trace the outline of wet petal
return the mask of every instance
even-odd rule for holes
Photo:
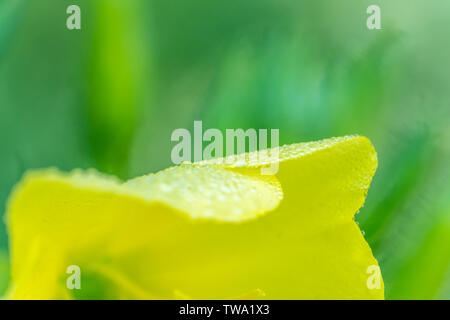
[[[67,175],[53,170],[35,172],[27,175],[11,196],[7,220],[11,236],[12,273],[11,298],[64,298],[76,295],[65,287],[67,265],[79,265],[82,271],[82,291],[94,286],[108,286],[108,298],[173,298],[176,291],[193,298],[227,298],[239,296],[246,292],[265,292],[257,298],[279,299],[316,298],[383,298],[383,288],[371,289],[367,287],[367,266],[378,265],[352,216],[362,205],[377,164],[376,153],[368,140],[362,137],[345,137],[314,143],[293,145],[280,148],[279,170],[276,176],[260,175],[260,167],[271,163],[262,161],[239,163],[239,166],[203,163],[171,168],[156,174],[135,179],[125,183],[91,172],[77,172]],[[83,281],[83,275],[92,275]]]

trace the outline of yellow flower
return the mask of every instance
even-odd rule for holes
[[[68,175],[53,169],[29,172],[14,190],[8,205],[7,222],[10,237],[12,278],[7,297],[27,299],[103,298],[110,299],[157,299],[190,298],[199,299],[254,298],[287,299],[382,299],[384,295],[382,278],[378,287],[369,285],[371,274],[366,272],[379,268],[353,217],[362,206],[377,165],[376,153],[368,139],[356,135],[281,147],[279,151],[279,170],[275,176],[260,175],[261,166],[270,165],[269,160],[247,161],[243,164],[222,164],[216,160],[179,166],[122,183],[114,178],[91,171],[76,170]],[[70,289],[65,285],[69,276],[66,272],[69,266],[78,266],[81,272],[81,289]]]

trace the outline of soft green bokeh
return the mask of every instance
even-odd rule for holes
[[[387,298],[450,298],[450,199],[449,167],[450,159],[450,41],[448,37],[450,4],[447,0],[422,0],[370,1],[232,0],[228,1],[206,0],[175,1],[159,0],[42,0],[38,1],[0,0],[0,205],[3,213],[10,190],[26,169],[56,166],[63,170],[92,167],[127,178],[161,169],[170,166],[171,132],[183,126],[191,130],[194,120],[203,120],[204,128],[280,128],[280,143],[291,143],[356,133],[370,137],[378,152],[379,167],[365,205],[356,217],[382,268]],[[66,8],[75,2],[82,8],[82,31],[70,31],[65,28]],[[366,9],[371,3],[380,5],[382,12],[382,30],[369,31],[366,27]],[[7,252],[7,238],[3,225],[0,232],[0,247]],[[0,257],[0,291],[6,274]]]

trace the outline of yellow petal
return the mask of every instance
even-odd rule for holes
[[[124,183],[94,173],[78,172],[69,175],[50,170],[28,174],[15,190],[10,200],[7,220],[11,237],[12,277],[10,296],[14,298],[64,298],[72,296],[83,298],[101,298],[92,287],[107,286],[108,298],[173,298],[175,291],[194,298],[231,298],[259,289],[267,299],[354,298],[383,298],[383,289],[367,288],[367,267],[378,264],[352,217],[362,205],[377,163],[375,151],[368,140],[362,137],[346,137],[315,143],[294,145],[280,148],[280,166],[276,177],[261,176],[259,170],[265,161],[233,165],[203,163],[173,168]],[[78,292],[65,288],[68,265],[80,265],[82,289]]]

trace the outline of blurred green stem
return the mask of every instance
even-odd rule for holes
[[[93,28],[93,46],[90,58],[90,90],[88,106],[89,110],[90,130],[92,149],[100,170],[123,177],[127,177],[127,166],[129,150],[137,124],[137,120],[142,103],[144,78],[149,72],[148,68],[149,62],[140,33],[142,29],[138,22],[143,20],[139,17],[141,1],[100,0],[95,2],[96,24]]]

